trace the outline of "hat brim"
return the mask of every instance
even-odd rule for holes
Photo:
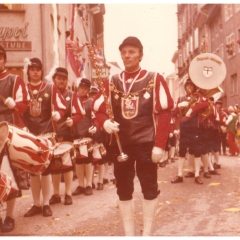
[[[62,76],[68,78],[68,75],[65,73],[60,72],[56,72],[55,75],[56,76],[57,75]]]

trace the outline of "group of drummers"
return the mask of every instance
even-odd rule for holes
[[[97,94],[98,88],[91,85],[91,81],[86,78],[82,78],[75,91],[69,90],[68,85],[68,72],[66,68],[58,67],[54,69],[51,84],[43,80],[43,64],[39,58],[25,59],[24,69],[27,75],[28,81],[27,85],[18,75],[8,73],[5,68],[7,57],[5,49],[0,45],[0,147],[1,156],[0,161],[0,201],[6,203],[6,217],[0,220],[0,226],[1,232],[10,232],[15,228],[14,209],[16,198],[21,196],[20,180],[29,174],[30,186],[34,205],[23,216],[30,217],[41,213],[46,218],[53,215],[50,205],[61,202],[60,191],[60,183],[63,176],[65,187],[64,205],[72,205],[72,195],[84,194],[88,196],[92,194],[94,165],[98,164],[98,175],[97,190],[103,190],[103,178],[107,156],[106,146],[107,134],[101,130],[91,109],[93,99],[89,97],[91,88],[92,95]],[[74,171],[78,180],[78,186],[72,194],[72,184]]]

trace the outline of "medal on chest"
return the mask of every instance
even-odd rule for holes
[[[131,97],[132,96],[125,98],[126,97],[121,97],[121,106],[122,114],[125,119],[130,119],[134,118],[137,114],[138,113],[139,101],[139,97],[137,96]]]
[[[40,102],[36,99],[31,99],[30,104],[30,114],[34,117],[36,117],[40,115],[41,113],[41,102]]]

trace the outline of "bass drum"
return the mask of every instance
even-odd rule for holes
[[[29,173],[39,175],[43,173],[47,169],[50,164],[52,157],[53,149],[52,144],[49,140],[38,137],[17,127],[6,122],[0,122],[0,129],[8,127],[7,140],[6,145],[10,160],[13,167],[21,169]]]

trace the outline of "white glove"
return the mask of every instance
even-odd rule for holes
[[[97,129],[95,126],[93,126],[89,128],[88,131],[89,133],[94,134],[96,133]]]
[[[52,111],[52,119],[56,122],[58,122],[59,121],[61,117],[59,112],[55,111]]]
[[[13,109],[16,105],[16,104],[13,98],[9,97],[5,100],[4,104],[10,109]]]
[[[108,119],[109,120],[107,120],[104,122],[103,127],[107,133],[111,134],[119,131],[119,123],[115,122],[116,121],[112,122]]]
[[[178,108],[186,107],[190,104],[189,103],[188,101],[184,101],[179,103],[178,104]]]
[[[180,131],[178,130],[174,130],[174,134],[176,135],[179,134]]]
[[[154,146],[152,150],[152,155],[151,157],[153,162],[156,163],[160,162],[160,161],[162,158],[164,154],[164,150],[161,148]]]
[[[192,112],[192,109],[190,108],[185,115],[186,117],[190,117]]]
[[[172,138],[173,137],[173,133],[169,133],[169,137]]]
[[[225,123],[227,125],[233,120],[233,116],[231,115],[229,115],[228,118]]]
[[[65,123],[68,127],[72,127],[73,123],[73,120],[72,119],[68,117]]]

